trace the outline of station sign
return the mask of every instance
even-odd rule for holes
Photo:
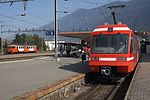
[[[50,31],[46,31],[46,36],[54,36],[54,31],[52,30]]]

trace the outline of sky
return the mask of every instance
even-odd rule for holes
[[[0,21],[4,21],[4,25],[3,30],[5,30],[7,31],[8,29],[13,30],[29,28],[29,29],[36,28],[37,28],[44,25],[49,23],[54,20],[54,0],[32,0],[27,3],[27,8],[24,12],[24,9],[23,2],[21,2],[13,3],[10,7],[10,3],[4,4],[5,3],[0,4]],[[71,13],[80,8],[90,9],[93,8],[115,1],[118,1],[116,0],[67,0],[69,1],[61,0],[57,0],[57,7],[59,12],[58,13],[59,18]],[[24,13],[26,13],[26,16],[22,16],[20,15]],[[69,13],[62,13],[63,11],[67,11]],[[127,0],[122,0],[125,1]]]

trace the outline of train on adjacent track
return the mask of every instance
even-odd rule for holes
[[[19,53],[31,53],[29,52],[36,53],[37,51],[37,46],[33,45],[8,45],[6,51],[6,52],[10,54]]]
[[[119,23],[115,24],[108,25],[110,24],[108,24],[99,26],[91,32],[90,37],[90,46],[89,65],[89,69],[90,73],[95,74],[100,78],[111,79],[126,75],[134,71],[135,68],[140,56],[140,43],[138,38],[135,34],[127,25]]]

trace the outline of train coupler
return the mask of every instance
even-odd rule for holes
[[[111,67],[101,67],[100,69],[101,75],[106,76],[111,76],[112,74]]]

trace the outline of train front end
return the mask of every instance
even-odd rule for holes
[[[135,51],[136,52],[131,52],[132,46],[132,43],[134,47],[135,47],[135,42],[131,43],[134,33],[124,24],[117,24],[113,25],[103,25],[98,27],[92,32],[91,33],[90,41],[91,43],[90,49],[91,49],[90,53],[89,62],[89,68],[90,72],[92,72],[100,74],[101,76],[105,76],[110,77],[114,76],[127,74],[133,71],[137,61],[137,52],[135,48]]]

